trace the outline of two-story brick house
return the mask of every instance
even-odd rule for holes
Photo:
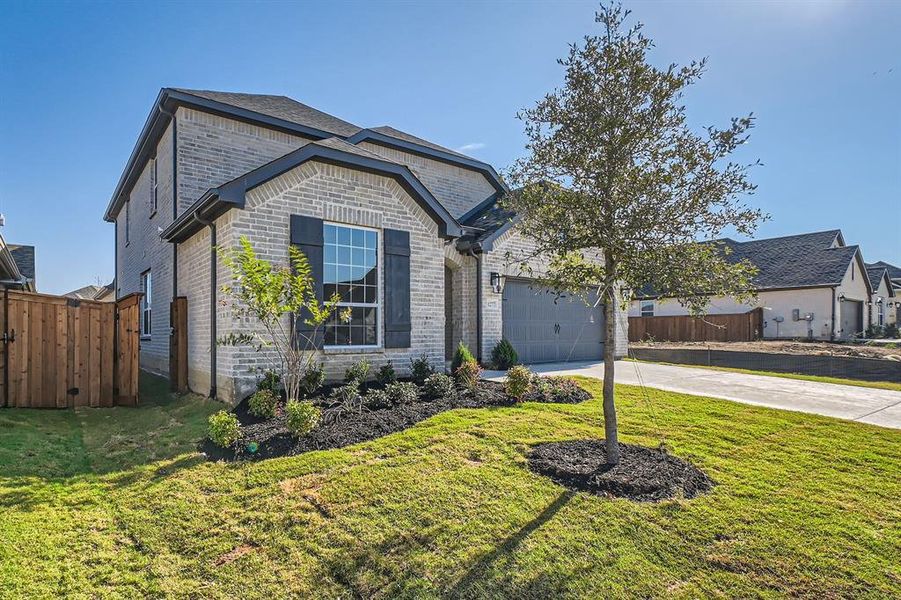
[[[509,338],[526,362],[600,359],[603,352],[603,308],[545,293],[521,277],[520,257],[530,256],[530,243],[515,231],[515,218],[497,206],[506,187],[492,166],[387,126],[365,129],[285,97],[164,88],[159,94],[107,208],[104,219],[116,224],[116,297],[143,290],[141,364],[146,369],[167,374],[169,359],[169,305],[176,295],[188,298],[188,372],[190,389],[232,401],[240,398],[255,382],[255,369],[271,365],[274,357],[248,348],[217,346],[213,340],[251,326],[235,317],[218,292],[230,279],[214,248],[234,246],[242,235],[248,237],[262,256],[285,263],[291,243],[307,253],[322,295],[337,291],[352,312],[351,322],[329,322],[316,343],[329,376],[339,377],[348,364],[365,356],[376,366],[390,360],[401,373],[409,367],[410,358],[425,355],[438,368],[462,340],[485,360],[501,336]],[[617,346],[618,355],[626,352],[625,324]],[[530,259],[530,265],[540,270],[541,259]]]

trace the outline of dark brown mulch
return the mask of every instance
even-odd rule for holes
[[[528,455],[530,469],[570,489],[588,492],[603,496],[625,498],[637,501],[657,501],[670,498],[693,498],[710,490],[716,484],[707,475],[688,462],[670,455],[663,450],[628,444],[620,444],[620,463],[612,467],[606,464],[605,440],[575,440],[536,445]]]
[[[514,405],[515,401],[505,393],[502,383],[482,380],[473,391],[457,390],[453,397],[430,400],[420,397],[418,402],[374,410],[364,408],[358,411],[348,412],[336,407],[327,406],[328,387],[312,401],[323,409],[321,422],[313,431],[297,440],[286,430],[282,404],[276,417],[268,420],[255,417],[247,412],[247,399],[233,409],[241,424],[242,439],[236,449],[224,449],[205,439],[199,448],[210,460],[254,460],[295,455],[310,451],[338,448],[374,439],[406,429],[441,412],[457,408],[477,408]],[[560,395],[560,400],[570,403],[589,399],[591,395],[579,388],[579,393],[574,392]],[[553,402],[557,399],[551,396],[533,399],[537,401]],[[254,441],[257,446],[256,452],[250,453],[247,445]]]

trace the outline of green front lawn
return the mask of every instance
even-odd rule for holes
[[[521,407],[448,411],[401,433],[349,448],[251,464],[209,464],[191,450],[215,404],[195,397],[169,398],[156,381],[157,390],[144,390],[144,407],[66,411],[0,410],[0,597],[201,597],[205,598],[350,597],[668,597],[731,596],[888,597],[901,591],[901,432],[857,423],[626,386],[618,387],[622,441],[653,445],[663,440],[677,455],[691,460],[719,482],[710,496],[647,505],[570,493],[527,470],[524,455],[531,443],[601,435],[600,401],[596,399],[580,405],[527,404]],[[599,381],[583,380],[598,395]]]

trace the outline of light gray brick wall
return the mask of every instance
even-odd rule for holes
[[[215,187],[294,150],[310,141],[303,137],[274,130],[179,106],[176,113],[178,121],[179,186],[180,212],[188,207],[211,187]]]
[[[245,210],[233,210],[217,220],[217,241],[220,246],[234,246],[242,235],[250,239],[260,256],[279,264],[287,264],[291,214],[301,214],[352,225],[408,230],[411,235],[411,282],[412,344],[410,349],[378,349],[359,351],[325,350],[316,359],[324,362],[330,379],[340,378],[349,364],[366,357],[376,368],[390,360],[400,374],[409,372],[410,359],[425,354],[436,368],[441,368],[444,358],[444,243],[437,235],[437,226],[393,179],[317,162],[308,162],[249,192]],[[209,239],[202,240],[203,232],[180,246],[179,269],[189,303],[190,385],[195,391],[206,392],[209,380],[209,297],[204,290],[209,290]],[[253,388],[259,370],[276,366],[276,357],[270,352],[257,352],[250,348],[219,346],[218,351],[217,383],[220,397],[227,401],[238,401]],[[220,303],[217,309],[217,335],[254,330],[253,320],[236,316],[229,305]],[[219,285],[227,284],[229,275],[219,263]],[[379,248],[379,263],[383,264],[382,247]],[[383,280],[379,300],[384,301]]]
[[[483,175],[470,169],[456,166],[399,150],[363,141],[359,146],[395,161],[407,165],[420,180],[456,219],[490,196],[496,191]]]
[[[497,272],[504,276],[515,277],[530,277],[545,273],[548,265],[547,258],[535,255],[535,244],[519,232],[514,227],[506,232],[496,241],[492,252],[480,255],[483,262],[482,275],[482,303],[483,317],[482,338],[483,360],[488,360],[495,345],[502,337],[502,294],[497,294],[492,291],[490,283],[490,272]],[[616,356],[626,356],[628,349],[628,306],[619,305],[617,309]],[[602,260],[602,255],[598,253],[597,260]],[[523,266],[531,267],[531,272]]]
[[[151,271],[152,285],[151,304],[152,325],[150,338],[141,340],[140,363],[142,368],[160,373],[168,373],[169,331],[169,305],[172,295],[172,263],[173,249],[170,244],[161,242],[158,231],[172,223],[172,130],[170,125],[158,142],[156,151],[157,173],[157,211],[153,212],[151,202],[151,178],[152,162],[147,163],[128,197],[128,209],[123,208],[117,218],[117,233],[116,240],[118,255],[116,278],[117,284],[117,298],[141,290],[141,276],[147,269]],[[126,244],[126,211],[129,224],[128,241]]]

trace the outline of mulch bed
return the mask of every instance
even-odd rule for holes
[[[606,464],[605,440],[575,440],[535,445],[528,457],[529,467],[534,471],[572,490],[589,492],[600,496],[625,498],[637,501],[656,501],[672,498],[693,498],[712,489],[716,483],[704,473],[688,462],[670,455],[663,450],[628,444],[620,444],[620,463],[612,467]]]
[[[505,393],[502,383],[482,380],[472,391],[457,390],[452,397],[429,400],[421,397],[417,402],[375,410],[364,408],[358,411],[348,412],[336,407],[328,407],[326,399],[333,386],[327,387],[312,401],[322,409],[322,421],[313,431],[300,438],[295,438],[286,430],[283,406],[279,405],[275,419],[262,419],[249,414],[247,398],[232,410],[241,422],[242,440],[236,449],[223,449],[205,438],[199,449],[211,460],[256,460],[295,455],[310,451],[338,448],[374,439],[406,429],[441,412],[457,408],[479,408],[514,405],[516,401]],[[591,394],[576,386],[554,397],[533,393],[523,399],[528,401],[573,403],[587,400]],[[246,445],[255,441],[258,447],[255,453],[248,452]]]

